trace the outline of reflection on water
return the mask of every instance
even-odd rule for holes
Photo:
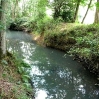
[[[35,44],[36,43],[33,43],[30,37],[31,36],[27,34],[23,34],[23,32],[16,32],[12,31],[14,32],[8,32],[7,37],[7,46],[8,50],[14,53],[15,52],[17,52],[20,58],[21,58],[32,66],[32,71],[31,69],[30,73],[32,77],[33,84],[35,88],[36,92],[35,99],[99,99],[99,87],[96,87],[94,84],[99,82],[96,80],[95,80],[94,76],[83,69],[80,64],[72,60],[72,58],[63,54],[66,54],[62,52],[57,50],[45,48]]]
[[[42,90],[39,90],[35,89],[37,90],[36,97],[35,99],[46,99],[47,95],[46,91]]]

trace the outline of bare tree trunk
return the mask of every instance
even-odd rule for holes
[[[75,22],[77,18],[79,8],[81,0],[78,0],[75,13],[73,22]]]
[[[96,7],[95,17],[94,22],[94,23],[98,23],[99,21],[99,8]],[[99,1],[99,0],[97,0],[97,4]]]
[[[92,0],[89,1],[91,2],[89,2],[87,10],[85,14],[81,23],[83,23],[88,13],[90,6],[92,2]]]
[[[6,30],[6,21],[5,14],[6,2],[8,1],[5,0],[1,0],[0,4],[1,2],[1,6],[0,7],[1,7],[0,14],[0,22],[1,20],[0,25],[1,25],[0,30],[0,58],[2,58],[2,56],[6,54],[6,42],[5,38]]]

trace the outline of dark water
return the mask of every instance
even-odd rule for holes
[[[57,50],[43,47],[40,46],[35,44],[35,42],[33,42],[31,36],[27,34],[22,32],[8,31],[7,34],[7,49],[13,53],[16,52],[18,53],[19,57],[23,59],[23,60],[31,65],[32,69],[30,72],[30,73],[32,76],[33,85],[34,85],[36,92],[35,99],[99,99],[99,87],[95,86],[96,82],[97,84],[98,82],[94,76],[87,71],[82,68],[81,64],[75,61],[73,61],[71,57],[67,55],[64,54],[66,53]]]

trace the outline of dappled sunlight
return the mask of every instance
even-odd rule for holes
[[[41,72],[37,66],[33,66],[32,70],[31,71],[31,75],[40,75],[38,76],[43,75],[44,75],[42,72],[42,70]]]
[[[24,54],[23,55],[27,60],[30,56],[32,56],[32,52],[34,52],[35,51],[35,48],[32,48],[30,47],[31,46],[30,43],[20,42],[21,45],[21,49]],[[30,49],[31,48],[31,49]]]
[[[51,9],[47,8],[46,9],[46,13],[48,17],[52,18],[53,11]]]
[[[35,99],[46,99],[47,95],[47,92],[44,90],[39,90],[38,92],[37,90],[36,97]]]

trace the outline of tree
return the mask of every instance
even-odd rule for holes
[[[99,21],[99,0],[97,0],[96,7],[96,11],[95,16],[94,23],[98,23]]]
[[[53,12],[53,16],[55,20],[59,18],[62,18],[64,20],[62,21],[68,22],[72,22],[73,21],[74,11],[74,1],[72,0],[54,0],[53,4],[52,2],[52,7],[54,14]]]
[[[86,12],[83,18],[81,23],[83,23],[86,17],[90,7],[92,2],[92,0],[90,0],[90,1],[87,8]]]
[[[17,16],[18,17],[20,11],[19,10],[19,4],[20,0],[9,0],[10,5],[9,3],[11,11],[11,16],[14,20]]]
[[[73,22],[75,22],[77,18],[79,8],[81,0],[77,0],[75,1],[76,3],[76,8],[74,16],[74,18]]]
[[[0,58],[2,58],[2,56],[6,54],[6,42],[5,38],[6,30],[6,20],[5,16],[6,4],[7,0],[1,0],[0,3]]]
[[[54,16],[53,14],[54,19],[58,18],[60,15],[61,8],[63,4],[63,1],[65,0],[54,0]]]

